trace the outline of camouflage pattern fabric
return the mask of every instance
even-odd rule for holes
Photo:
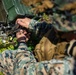
[[[27,48],[26,44],[22,43],[20,43],[18,49],[18,50],[9,51],[11,50],[4,51],[1,55],[0,53],[0,71],[1,71],[6,75],[74,75],[73,73],[74,65],[73,67],[74,62],[73,58],[66,58],[62,60],[57,60],[55,59],[48,61],[37,62],[34,57],[32,53],[33,52],[28,51]]]
[[[62,3],[62,0],[54,0],[54,2],[57,6],[54,8],[52,9],[56,11],[51,14],[54,14],[52,15],[54,19],[53,22],[53,26],[58,30],[64,32],[75,31],[76,29],[76,17],[75,16],[76,14],[75,9],[76,11],[75,5],[76,7],[76,0],[64,0]],[[63,18],[64,15],[65,18]],[[74,4],[73,5],[73,3],[74,3]],[[58,10],[56,10],[56,9],[57,9]],[[58,11],[60,12],[57,12]]]
[[[69,21],[64,18],[66,16],[60,16],[60,15],[55,13],[53,16],[53,20],[52,24],[55,29],[59,31],[64,32],[75,31],[76,29],[76,23],[74,22]]]

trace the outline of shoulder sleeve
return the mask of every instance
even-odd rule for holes
[[[41,33],[46,33],[48,30],[49,29],[53,28],[52,27],[52,25],[50,24],[45,23],[47,22],[40,22],[32,19],[29,25],[29,29],[37,35]]]
[[[38,24],[36,23],[40,23],[39,22],[33,19],[32,19],[29,25],[29,29],[35,29],[35,26]]]

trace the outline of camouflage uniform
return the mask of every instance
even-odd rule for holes
[[[71,72],[73,72],[73,67],[72,63],[73,65],[72,61],[73,62],[72,58],[65,58],[65,60],[60,61],[62,60],[55,60],[55,59],[48,61],[37,62],[34,57],[32,53],[33,52],[28,51],[28,49],[25,43],[20,43],[18,49],[13,51],[8,50],[3,52],[4,53],[0,54],[0,71],[1,71],[6,75],[75,75]]]
[[[6,75],[75,75],[74,72],[75,72],[74,69],[75,71],[74,63],[75,63],[73,58],[71,57],[67,57],[62,60],[59,60],[53,59],[49,61],[45,61],[37,62],[35,58],[34,57],[33,53],[28,50],[28,48],[25,43],[19,43],[19,46],[17,50],[13,50],[13,51],[8,50],[4,51],[1,55],[0,53],[0,71],[4,73]],[[32,20],[29,26],[29,28],[30,28],[37,31],[39,28],[38,24],[37,24],[38,22],[34,20]],[[43,27],[43,23],[41,26]],[[46,28],[46,25],[45,26]]]

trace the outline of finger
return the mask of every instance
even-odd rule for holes
[[[25,22],[25,19],[17,19],[16,22],[17,24],[19,21],[24,22]]]
[[[18,23],[18,21],[24,22],[27,21],[27,18],[22,18],[24,19],[21,18],[20,20],[20,18],[16,20],[16,23]]]
[[[17,19],[15,23],[17,24],[18,22],[19,21],[23,19]]]
[[[25,21],[25,22],[22,21],[18,21],[17,24],[19,24],[19,25],[28,29],[28,27],[29,23]]]
[[[16,24],[18,24],[24,27],[28,28],[29,24],[31,20],[32,19],[26,18],[22,18],[24,19],[18,19],[16,20]]]
[[[21,26],[26,27],[25,23],[21,21],[18,21],[17,24],[19,24]]]

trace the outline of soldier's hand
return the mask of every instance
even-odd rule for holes
[[[31,19],[29,18],[19,18],[16,20],[16,24],[17,24],[24,27],[28,28],[31,21]]]

